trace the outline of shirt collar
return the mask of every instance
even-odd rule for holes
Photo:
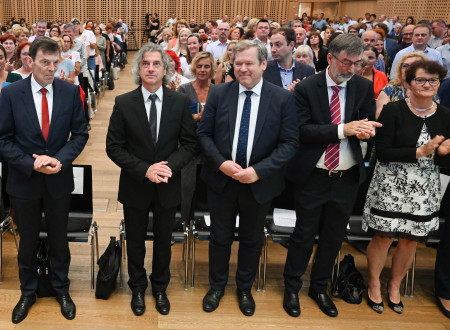
[[[163,89],[162,84],[159,89],[154,93],[152,93],[149,91],[143,86],[141,86],[141,90],[143,95],[144,102],[146,102],[151,94],[156,94],[158,99],[162,102],[163,94]]]
[[[423,51],[425,54],[429,52],[430,48],[427,46],[425,50]],[[414,44],[410,44],[412,45],[410,46],[413,51],[417,51],[416,50],[414,46]],[[418,51],[420,51],[419,49]]]
[[[346,88],[347,82],[347,81],[340,84],[336,84],[336,82],[330,77],[329,72],[329,66],[328,66],[325,71],[326,71],[326,79],[327,87],[338,86],[343,87],[341,88]]]
[[[293,71],[295,67],[295,62],[296,61],[292,60],[292,64],[291,68],[290,68],[286,70],[281,67],[278,61],[276,61],[277,65],[279,70],[282,70],[288,72]]]
[[[31,84],[32,92],[33,94],[39,92],[43,88],[35,79],[33,74],[31,74]],[[52,93],[53,87],[53,85],[51,84],[49,84],[46,86],[43,87],[46,88],[48,92],[48,93]]]
[[[261,94],[262,86],[263,82],[263,78],[261,78],[260,82],[253,87],[250,91],[253,91],[256,95],[260,96]],[[247,88],[240,84],[239,85],[239,94],[243,93],[244,92],[249,90],[247,89]]]

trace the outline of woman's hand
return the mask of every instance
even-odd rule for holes
[[[4,70],[8,72],[14,71],[14,69],[15,61],[14,61],[11,63],[10,64],[8,60],[5,65],[5,69]]]
[[[430,155],[434,150],[438,148],[445,138],[444,137],[440,135],[436,135],[436,136],[423,146],[418,148],[417,151],[417,158],[419,158]]]
[[[440,156],[444,156],[450,153],[450,139],[446,139],[446,140],[442,142],[439,146],[437,150],[438,155]]]
[[[203,106],[198,114],[194,114],[193,116],[194,122],[198,122],[200,121],[203,114],[204,108]]]
[[[65,76],[65,72],[62,70],[61,69],[60,76],[59,78],[63,80],[64,80]]]

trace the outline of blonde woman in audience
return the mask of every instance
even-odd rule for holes
[[[191,33],[191,31],[187,28],[182,28],[179,32],[175,47],[172,50],[180,57],[184,56],[185,58],[187,55],[187,41],[188,37]]]
[[[215,77],[215,84],[218,84],[228,82],[235,80],[233,63],[232,58],[232,49],[238,42],[237,40],[233,40],[229,42],[226,50],[222,56]]]
[[[310,47],[306,45],[300,45],[296,50],[294,54],[294,60],[298,62],[306,64],[314,68],[315,70],[315,66],[313,60],[313,53],[311,47]]]

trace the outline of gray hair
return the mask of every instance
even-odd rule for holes
[[[73,23],[69,22],[64,24],[64,29],[69,28],[73,31],[75,31],[75,27]]]
[[[140,65],[142,64],[142,60],[146,53],[151,52],[159,52],[161,55],[164,68],[166,70],[166,74],[163,78],[163,85],[169,84],[171,77],[169,66],[170,66],[169,57],[161,46],[153,43],[149,43],[144,45],[137,53],[134,60],[131,71],[133,80],[136,84],[140,85],[142,84],[142,80],[139,74]]]
[[[364,44],[362,40],[358,37],[354,35],[350,34],[340,34],[339,36],[335,37],[328,47],[329,53],[335,56],[339,54],[344,51],[349,55],[362,55],[363,53]]]
[[[253,47],[257,49],[257,56],[260,64],[265,60],[267,60],[268,54],[266,47],[258,40],[242,40],[237,43],[233,48],[232,52],[232,56],[233,62],[237,53],[248,49]]]
[[[45,24],[47,27],[47,21],[42,19],[40,19],[36,21],[36,25],[42,23],[40,24]]]

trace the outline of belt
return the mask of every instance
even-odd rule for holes
[[[315,173],[326,175],[332,178],[340,178],[356,173],[358,169],[358,166],[356,165],[346,170],[337,170],[331,171],[326,169],[318,168],[316,167],[314,170]]]
[[[89,56],[88,58],[95,58],[95,55],[91,55],[93,56]]]

